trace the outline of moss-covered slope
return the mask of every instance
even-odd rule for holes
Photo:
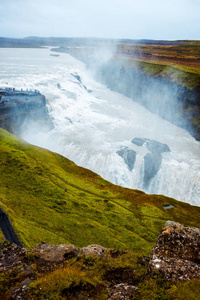
[[[140,191],[127,189],[111,184],[89,170],[79,167],[67,159],[57,154],[31,145],[0,129],[0,206],[8,215],[23,245],[29,248],[44,240],[53,244],[66,243],[74,244],[79,247],[94,243],[100,244],[106,247],[114,247],[120,249],[128,249],[148,254],[152,247],[161,228],[167,219],[174,220],[192,226],[200,227],[200,207],[194,207],[167,197],[154,195],[148,195]],[[162,209],[165,204],[171,204],[175,207],[168,210]]]

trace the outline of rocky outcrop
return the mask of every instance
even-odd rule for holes
[[[158,172],[161,166],[162,161],[162,157],[160,154],[154,153],[149,153],[145,155],[144,160],[144,170],[143,187],[144,189],[148,188],[149,185],[151,181],[151,179],[155,177],[155,176]]]
[[[80,272],[79,266],[86,271],[93,272],[99,270],[99,267],[105,268],[102,273],[101,282],[93,283],[88,281],[87,277],[80,281],[72,280],[69,286],[63,287],[59,290],[60,296],[69,299],[89,299],[95,299],[96,295],[100,292],[106,293],[109,300],[114,300],[123,299],[127,300],[131,299],[135,296],[140,297],[144,286],[137,284],[141,282],[141,269],[143,269],[142,274],[145,275],[145,281],[149,279],[158,278],[158,272],[165,280],[180,281],[184,281],[200,277],[200,229],[186,227],[178,223],[168,221],[162,229],[152,250],[150,257],[139,257],[137,265],[127,265],[119,266],[119,260],[115,263],[116,258],[124,254],[130,255],[129,251],[121,251],[114,249],[109,249],[95,244],[79,249],[72,245],[52,245],[48,243],[42,242],[33,249],[29,251],[14,244],[6,242],[0,245],[0,273],[2,280],[6,283],[1,292],[0,297],[7,299],[28,299],[32,291],[32,285],[30,283],[47,274],[57,269],[65,271],[71,266],[78,267],[76,272]],[[50,297],[52,291],[50,289],[39,294],[43,298]],[[38,293],[37,287],[34,292]],[[121,259],[127,259],[126,256]],[[139,267],[139,274],[137,269]]]
[[[85,255],[88,256],[86,255],[91,255],[101,257],[105,257],[106,255],[106,251],[107,249],[99,245],[93,244],[94,245],[90,245],[86,247],[84,247],[80,249],[80,253]]]
[[[148,188],[149,185],[151,181],[155,176],[158,172],[161,166],[162,162],[162,153],[166,152],[170,152],[170,149],[167,144],[164,144],[154,140],[152,140],[145,138],[133,138],[131,142],[136,145],[141,147],[145,144],[147,149],[151,153],[147,153],[144,158],[144,170],[143,187],[144,189]]]
[[[148,269],[149,272],[157,271],[164,276],[165,279],[170,280],[176,281],[177,280],[181,281],[188,280],[195,278],[200,278],[200,229],[194,228],[186,227],[178,223],[168,221],[162,229],[154,246],[151,253]]]
[[[117,151],[117,154],[122,157],[125,163],[128,167],[129,170],[132,171],[134,167],[136,158],[136,152],[132,150],[127,147],[122,147],[121,149]]]
[[[65,244],[56,245],[48,244],[50,243],[41,242],[34,248],[33,248],[32,252],[39,256],[41,258],[47,261],[52,262],[60,262],[67,259],[77,256],[80,252],[78,248],[77,248],[73,245],[63,245]]]
[[[52,121],[48,113],[46,105],[46,98],[37,91],[26,91],[24,90],[18,91],[14,89],[0,89],[0,126],[8,131],[17,135],[21,135],[20,134],[24,126],[31,124],[36,124],[46,130],[52,127]]]
[[[133,299],[133,294],[136,294],[138,290],[138,288],[134,286],[123,283],[121,283],[119,284],[114,286],[112,290],[110,291],[108,300],[117,300],[121,299],[126,300]]]

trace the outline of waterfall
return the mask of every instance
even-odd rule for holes
[[[200,162],[199,158],[200,150],[200,143],[193,138],[187,131],[174,125],[148,110],[128,97],[112,91],[104,85],[97,82],[88,71],[84,64],[67,54],[62,54],[58,57],[50,56],[50,49],[0,49],[1,54],[0,63],[1,68],[0,87],[12,86],[19,89],[37,89],[45,96],[48,102],[48,110],[53,120],[54,128],[46,132],[34,122],[23,127],[21,137],[31,143],[51,150],[61,154],[70,159],[80,166],[90,169],[99,174],[104,178],[114,183],[128,188],[141,189],[149,193],[162,194],[196,205],[200,205]]]

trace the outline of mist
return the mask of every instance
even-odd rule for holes
[[[146,74],[142,70],[140,63],[135,60],[131,60],[125,57],[120,58],[117,53],[117,45],[113,43],[106,43],[100,45],[97,49],[93,49],[87,57],[84,61],[88,69],[96,80],[104,84],[109,88],[126,96],[139,103],[152,112],[160,116],[166,120],[176,125],[184,128],[192,133],[192,127],[183,113],[184,105],[184,99],[185,89],[179,79],[179,86],[176,82],[176,78],[175,77],[168,80],[160,76],[156,77]],[[146,63],[146,65],[150,65],[150,63]],[[140,58],[142,59],[142,54]]]
[[[18,89],[37,89],[46,98],[48,114],[52,122],[52,126],[48,130],[35,119],[27,120],[21,124],[20,137],[33,144],[56,152],[73,161],[80,166],[90,169],[109,181],[125,187],[139,189],[149,193],[163,194],[192,204],[199,205],[200,188],[199,159],[199,143],[186,130],[176,126],[160,116],[165,110],[162,105],[158,106],[158,99],[164,99],[165,106],[171,98],[173,104],[167,114],[173,119],[174,115],[170,112],[176,109],[178,90],[162,81],[152,81],[143,77],[138,66],[127,67],[128,61],[117,61],[113,55],[115,51],[112,44],[98,50],[94,55],[89,55],[88,64],[84,63],[66,53],[57,53],[54,57],[49,49],[0,49],[1,55],[0,64],[2,71],[0,86],[12,86]],[[145,106],[149,105],[148,111]],[[144,82],[144,87],[140,84]]]

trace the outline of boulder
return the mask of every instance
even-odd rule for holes
[[[151,253],[148,268],[148,272],[159,271],[163,275],[165,279],[170,280],[176,281],[177,280],[181,281],[188,280],[195,278],[200,278],[200,229],[196,228],[186,227],[180,224],[171,221],[167,221],[165,225],[162,229],[154,246]]]
[[[150,152],[155,153],[171,152],[170,151],[170,149],[167,144],[164,144],[154,140],[147,140],[147,148]]]
[[[51,262],[60,262],[65,260],[69,258],[77,256],[79,253],[79,249],[77,248],[73,245],[63,245],[65,244],[56,245],[48,244],[50,243],[41,242],[34,248],[33,248],[32,252],[34,253],[45,260]]]
[[[109,294],[109,296],[108,300],[117,300],[121,299],[126,300],[132,299],[133,294],[137,293],[138,288],[134,286],[123,283],[122,283],[115,285]]]
[[[91,255],[101,257],[105,257],[106,252],[107,248],[105,248],[99,245],[93,244],[94,245],[90,245],[86,247],[84,247],[80,249],[80,253],[86,255]]]

